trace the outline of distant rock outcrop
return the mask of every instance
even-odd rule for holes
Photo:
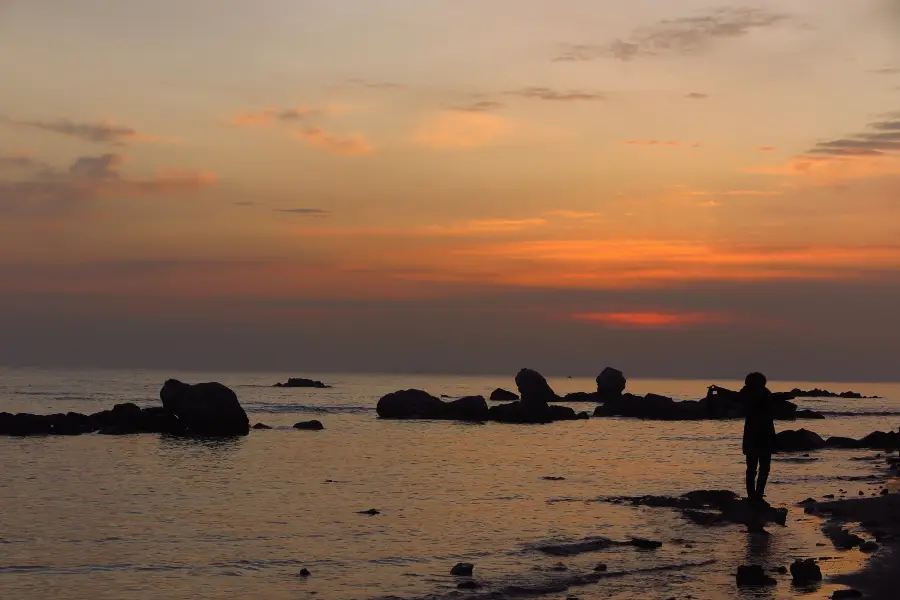
[[[787,393],[793,398],[833,398],[856,399],[876,399],[880,397],[876,396],[865,396],[859,393],[851,391],[847,391],[839,393],[832,392],[827,390],[816,388],[809,390],[804,390],[795,388]]]
[[[311,420],[313,421],[300,422],[296,423],[293,427],[295,429],[301,430],[320,431],[325,429],[323,424],[317,420]]]
[[[283,388],[308,388],[325,389],[333,387],[320,381],[302,378],[290,378],[286,383],[277,383],[272,387]]]
[[[605,402],[611,400],[615,400],[621,397],[626,389],[627,381],[622,371],[611,367],[607,367],[596,377],[597,393],[597,397],[598,401]]]
[[[519,400],[519,396],[511,391],[506,390],[502,388],[496,388],[491,394],[489,399],[493,401],[504,401],[506,402]]]
[[[559,397],[551,388],[544,377],[538,372],[528,368],[519,370],[516,376],[515,380],[521,399],[521,403],[526,406],[540,408],[551,402],[559,401]]]
[[[249,434],[249,420],[234,391],[220,383],[214,382],[190,385],[173,379],[166,381],[160,393],[164,409],[175,416],[185,429],[185,434],[215,437],[245,435]]]

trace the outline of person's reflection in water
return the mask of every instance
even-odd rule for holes
[[[764,502],[765,489],[771,466],[771,456],[775,449],[776,439],[771,393],[766,387],[767,381],[762,373],[750,373],[745,380],[745,386],[741,389],[740,394],[746,415],[745,420],[742,449],[746,459],[746,487],[748,500],[755,502]]]

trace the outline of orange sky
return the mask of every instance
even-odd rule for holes
[[[90,359],[103,365],[156,330],[176,331],[215,312],[236,328],[264,329],[285,318],[299,331],[367,345],[385,319],[438,321],[453,312],[453,360],[473,371],[498,369],[486,355],[456,361],[483,326],[477,305],[499,295],[535,319],[563,346],[578,326],[602,337],[640,328],[702,354],[704,331],[739,336],[761,323],[799,323],[810,329],[833,327],[832,317],[806,310],[798,300],[857,289],[862,299],[896,292],[900,261],[900,12],[893,0],[773,0],[755,3],[646,0],[625,4],[577,0],[413,1],[186,0],[163,7],[150,1],[85,0],[76,6],[46,0],[0,1],[0,78],[14,83],[0,98],[0,306],[19,336],[58,342],[42,325],[56,319],[84,319],[83,311],[100,297],[107,308],[91,318],[93,330],[119,330],[122,318],[135,326],[134,337],[109,342]],[[900,325],[862,304],[855,309],[871,317],[829,337],[833,354]],[[666,369],[655,358],[642,359],[635,342],[620,358],[646,374]],[[729,295],[764,290],[783,301],[737,307]],[[305,350],[260,357],[254,368],[306,360]],[[0,352],[0,362],[44,362],[38,342],[24,355]],[[320,368],[365,368],[365,357],[347,362],[337,348]],[[829,370],[799,347],[793,355],[812,375]],[[405,353],[388,350],[384,369],[404,370]],[[501,339],[529,325],[512,320],[491,333]],[[869,378],[892,375],[860,366],[848,369]],[[316,305],[306,317],[276,307]],[[538,366],[548,358],[538,350],[522,357]],[[131,361],[167,362],[148,350]],[[238,358],[221,361],[239,369]]]

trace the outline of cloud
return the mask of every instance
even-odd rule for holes
[[[545,214],[552,217],[557,217],[565,219],[589,219],[598,218],[603,216],[601,213],[585,211],[579,211],[564,209],[548,211]]]
[[[507,219],[499,218],[497,219],[480,219],[467,221],[459,224],[446,226],[433,226],[422,228],[422,233],[444,235],[474,235],[488,233],[512,233],[545,225],[547,220],[540,218]]]
[[[677,141],[648,140],[628,140],[622,143],[626,144],[624,145],[651,147],[678,147],[682,146],[682,143]]]
[[[332,107],[316,108],[299,107],[283,109],[272,108],[256,111],[245,111],[233,117],[230,121],[233,125],[248,127],[268,126],[278,122],[289,123],[303,122],[338,113],[338,109]]]
[[[763,197],[779,196],[784,195],[784,191],[778,190],[753,190],[744,189],[740,190],[729,190],[722,192],[723,196]]]
[[[124,155],[110,154],[78,157],[65,172],[46,167],[31,179],[23,181],[0,181],[0,213],[25,214],[41,214],[64,213],[81,208],[92,200],[103,197],[130,197],[152,195],[174,195],[199,191],[214,184],[218,179],[214,173],[173,169],[163,170],[148,178],[127,178],[122,175],[121,168],[124,163]]]
[[[646,56],[693,55],[709,49],[715,42],[747,36],[755,31],[773,27],[792,20],[787,15],[758,8],[743,8],[736,7],[718,9],[695,16],[660,21],[652,26],[636,30],[625,40],[619,39],[603,44],[574,44],[566,46],[552,58],[557,62],[578,62],[609,58],[624,61]]]
[[[7,168],[27,168],[37,166],[41,164],[33,158],[30,153],[24,152],[10,152],[12,153],[0,154],[0,169]]]
[[[600,92],[579,90],[559,91],[544,87],[528,87],[522,89],[506,91],[504,94],[530,99],[536,99],[557,102],[601,101],[606,99],[606,95]]]
[[[506,104],[494,101],[480,101],[472,104],[457,106],[452,109],[463,112],[492,112],[504,109]]]
[[[895,75],[900,74],[900,68],[894,67],[887,67],[885,68],[873,69],[868,72],[882,75]]]
[[[413,136],[413,141],[427,147],[437,149],[460,149],[484,147],[497,143],[512,131],[512,123],[499,115],[481,112],[446,111],[423,120]]]
[[[165,141],[174,142],[178,140],[167,140],[145,135],[140,133],[132,127],[116,124],[112,122],[86,123],[74,122],[68,119],[60,119],[53,121],[33,121],[10,119],[3,119],[8,123],[16,126],[35,129],[58,134],[94,143],[106,143],[114,145],[123,145],[128,142],[133,141],[161,142]]]
[[[776,150],[777,148],[774,146],[761,146],[757,148],[758,151],[763,152],[771,152]]]
[[[323,217],[331,214],[327,211],[319,208],[289,208],[287,209],[274,209],[276,212],[287,213],[311,217]]]
[[[317,127],[311,127],[295,132],[295,137],[306,142],[311,146],[325,150],[331,153],[346,156],[354,156],[368,154],[373,151],[373,147],[362,134],[354,134],[344,137],[338,137]]]
[[[407,85],[389,81],[376,81],[357,78],[352,78],[347,80],[347,83],[351,85],[376,90],[395,90],[406,89]]]
[[[688,94],[685,97],[688,99],[699,100],[708,99],[709,95],[705,93],[693,92]]]
[[[707,325],[722,325],[734,321],[732,317],[719,313],[691,312],[601,312],[597,313],[574,313],[570,317],[576,320],[594,322],[612,328],[665,329],[680,328]]]

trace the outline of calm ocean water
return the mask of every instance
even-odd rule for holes
[[[787,528],[773,527],[768,538],[747,535],[740,526],[701,528],[664,509],[634,508],[593,501],[603,495],[678,494],[700,488],[742,489],[743,461],[740,451],[741,422],[651,422],[617,419],[598,419],[541,426],[379,421],[373,411],[378,398],[387,392],[413,387],[451,396],[488,393],[495,387],[515,388],[511,377],[201,373],[0,369],[0,412],[93,412],[123,401],[157,405],[161,382],[173,376],[188,382],[218,380],[234,388],[252,420],[276,427],[238,440],[200,442],[149,435],[118,437],[0,438],[0,597],[25,600],[58,599],[133,600],[155,598],[353,599],[442,596],[456,591],[450,568],[459,561],[475,562],[477,578],[499,586],[543,581],[556,575],[548,570],[558,561],[532,550],[535,544],[601,535],[618,538],[647,537],[665,542],[660,550],[649,553],[623,547],[564,560],[571,572],[588,571],[600,561],[617,571],[716,560],[706,567],[625,576],[545,598],[683,598],[793,597],[787,578],[761,596],[744,595],[735,588],[732,574],[739,563],[787,565],[796,557],[833,557],[822,564],[826,574],[860,568],[860,555],[819,546],[818,521],[791,505],[809,496],[879,491],[874,462],[855,460],[875,453],[844,450],[775,460],[768,500],[791,506]],[[800,400],[800,406],[853,415],[778,425],[779,429],[806,427],[825,435],[860,435],[900,427],[900,384],[771,383],[772,390],[817,386],[884,396],[881,400]],[[685,399],[700,399],[711,382],[737,389],[738,381],[629,381],[629,391],[661,393]],[[315,377],[335,386],[327,390],[288,390],[269,387],[289,376]],[[593,389],[590,379],[550,380],[559,393]],[[325,432],[294,431],[291,424],[308,418],[324,421]],[[372,507],[382,511],[377,517],[357,514]],[[306,580],[298,575],[303,567],[313,572]],[[828,584],[813,597],[826,597]]]

